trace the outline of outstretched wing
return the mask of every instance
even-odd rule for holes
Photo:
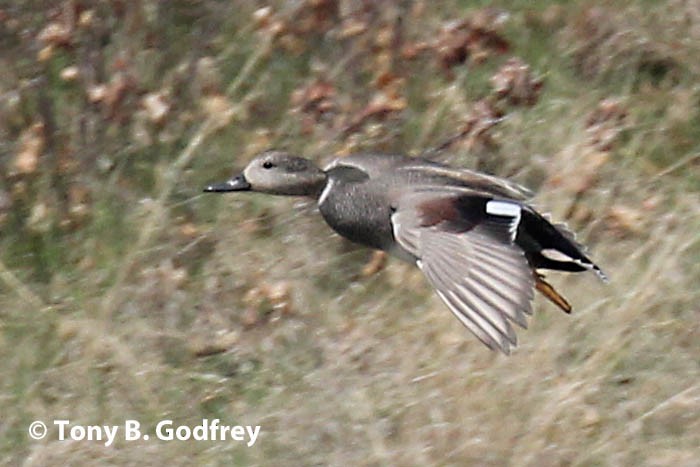
[[[412,193],[399,199],[392,216],[393,232],[398,244],[415,258],[418,265],[441,298],[460,321],[485,344],[492,349],[499,349],[507,354],[517,342],[511,321],[527,328],[526,315],[531,314],[530,302],[533,296],[534,277],[522,250],[513,243],[520,217],[520,206],[517,202],[492,200],[478,195],[461,194],[450,191],[425,190]]]

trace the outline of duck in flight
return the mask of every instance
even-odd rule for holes
[[[605,282],[606,277],[598,266],[589,259],[570,231],[563,224],[553,224],[526,202],[531,195],[528,190],[508,180],[469,170],[455,168],[425,159],[400,155],[358,154],[338,158],[321,170],[313,161],[273,149],[257,155],[240,174],[224,182],[206,186],[205,192],[251,191],[278,195],[311,197],[317,200],[320,213],[329,226],[342,236],[354,242],[386,252],[417,265],[442,300],[463,325],[488,347],[506,354],[518,344],[513,323],[526,328],[535,289],[568,314],[572,307],[544,278],[539,270],[546,269],[573,272],[592,270]]]

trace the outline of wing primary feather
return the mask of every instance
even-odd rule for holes
[[[497,342],[493,340],[490,336],[475,323],[470,321],[460,313],[461,312],[443,292],[437,289],[436,292],[441,299],[460,322],[464,326],[484,344],[492,350],[496,350],[500,347]],[[430,277],[430,273],[426,271],[426,276]]]
[[[504,274],[504,265],[497,262],[487,257],[473,255],[472,257],[467,257],[464,252],[457,252],[458,255],[466,260],[470,261],[469,272],[479,273],[489,277],[495,282],[499,282],[506,286],[523,295],[530,301],[533,296],[531,277],[530,273],[524,274],[519,271],[522,265],[518,265],[518,269],[507,269],[513,274]]]
[[[499,349],[507,355],[510,355],[510,344],[506,336],[504,335],[487,319],[483,315],[473,303],[470,306],[462,302],[462,306],[467,305],[466,312],[462,312],[462,316],[471,321],[476,323],[476,325],[482,329],[496,342]],[[461,297],[458,297],[454,291],[448,291],[448,294],[452,296],[455,299],[461,302]]]
[[[521,267],[522,263],[519,256],[515,256],[512,251],[496,249],[491,247],[491,245],[483,243],[477,241],[469,242],[479,254],[484,257],[497,259],[506,264],[517,268]]]
[[[488,316],[483,312],[480,313],[482,317],[488,320],[502,335],[506,337],[513,346],[517,346],[517,338],[513,329],[507,319],[508,313],[503,311],[503,303],[497,303],[497,301],[480,287],[476,286],[474,282],[468,282],[466,286],[458,283],[456,292],[461,299],[466,302],[466,298],[465,294],[473,295],[476,300],[480,301],[485,305],[488,312]]]
[[[501,270],[501,275],[498,275],[497,265],[493,265],[485,261],[480,264],[477,260],[472,266],[475,276],[477,273],[487,275],[492,279],[494,283],[498,283],[510,289],[515,293],[522,296],[529,302],[534,296],[532,283],[529,278],[519,273],[507,274]],[[515,300],[505,293],[500,293],[506,298],[510,299],[515,302]],[[511,269],[509,272],[513,272]]]
[[[503,247],[494,242],[493,239],[489,239],[485,237],[468,234],[465,234],[465,238],[451,238],[446,234],[442,236],[441,240],[445,245],[449,245],[456,251],[464,251],[466,247],[473,254],[477,254],[483,258],[491,258],[496,259],[505,264],[499,264],[499,266],[510,266],[514,269],[520,269],[522,266],[522,255],[513,252],[512,247]]]
[[[470,275],[467,268],[464,275],[452,278],[453,282],[450,286],[449,290],[453,291],[461,289],[463,293],[458,295],[459,299],[473,311],[478,313],[502,334],[510,340],[512,339],[513,332],[504,316],[500,311],[500,305],[483,299],[474,291],[472,287],[464,288],[465,281],[469,280]],[[435,265],[435,271],[440,275],[448,275],[451,273],[443,268],[438,268],[439,264],[449,265],[454,263],[455,257],[445,257],[443,252],[434,252]],[[453,265],[450,269],[457,272],[459,269]],[[485,307],[476,302],[474,298],[481,302]],[[471,298],[470,295],[477,295]]]
[[[503,338],[510,339],[508,328],[507,320],[501,315],[497,308],[489,307],[487,303],[483,301],[478,304],[478,297],[474,297],[473,294],[457,294],[455,290],[459,288],[459,282],[461,278],[456,278],[452,277],[450,282],[445,282],[444,277],[450,278],[450,272],[440,265],[449,264],[447,259],[434,251],[430,263],[424,263],[424,267],[431,269],[435,276],[441,278],[440,281],[444,291],[449,294],[459,302],[462,306],[458,307],[464,316],[475,321],[483,329],[495,340],[501,343],[501,347],[504,347]]]
[[[484,278],[489,280],[478,280],[479,284],[509,303],[512,307],[512,313],[508,313],[509,318],[525,329],[528,327],[527,321],[525,315],[532,315],[530,303],[534,295],[532,282],[527,281],[515,282],[513,277],[504,273],[498,277],[494,271],[475,261],[470,266],[470,274],[469,278],[473,280]],[[502,289],[507,287],[508,291]]]
[[[457,301],[452,295],[450,291],[451,284],[446,283],[438,270],[434,269],[434,264],[430,264],[425,262],[421,262],[421,269],[432,284],[440,297],[448,306],[453,313],[460,321],[464,325],[482,341],[492,349],[498,348],[503,349],[503,341],[499,332],[491,325],[486,324],[475,318],[470,311],[469,307],[465,307],[463,303]]]
[[[483,300],[488,300],[494,307],[498,307],[503,312],[506,317],[523,328],[527,329],[527,323],[526,314],[530,314],[523,310],[529,306],[517,302],[512,298],[502,293],[489,283],[475,279],[469,279],[469,283],[474,284],[471,288],[475,293],[479,293]]]

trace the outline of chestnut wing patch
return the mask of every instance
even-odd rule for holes
[[[415,211],[418,218],[418,225],[421,227],[431,227],[438,226],[443,230],[458,233],[463,233],[472,229],[484,220],[484,212],[485,201],[481,198],[473,196],[443,196],[439,197],[427,197],[414,206]]]

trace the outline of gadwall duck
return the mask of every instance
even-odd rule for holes
[[[526,203],[531,193],[521,186],[503,179],[464,169],[458,169],[425,159],[396,155],[359,154],[338,158],[322,170],[310,160],[279,151],[267,151],[254,158],[240,174],[225,182],[206,187],[205,192],[253,191],[277,195],[306,196],[317,200],[320,213],[331,228],[351,241],[387,252],[417,265],[444,302],[465,327],[487,346],[508,354],[517,343],[511,321],[526,329],[535,288],[567,313],[572,310],[569,304],[536,270],[547,269],[574,272],[592,270],[605,281],[604,273],[585,254],[572,233],[560,224],[554,224]]]

